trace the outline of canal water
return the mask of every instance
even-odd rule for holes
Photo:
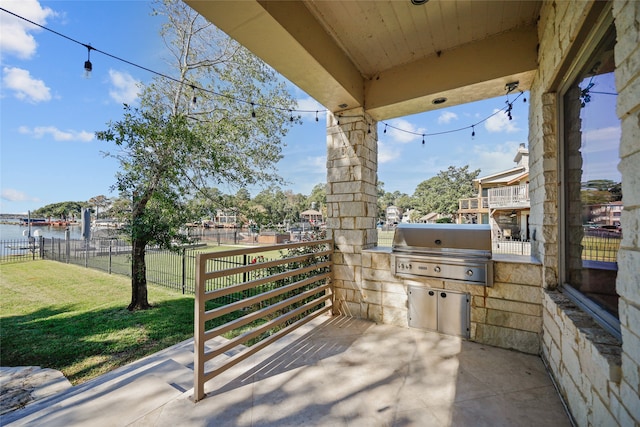
[[[0,226],[0,240],[14,240],[26,238],[28,235],[28,227],[16,224],[1,223]],[[65,238],[65,227],[39,226],[31,226],[31,235],[34,236],[38,234],[41,236],[48,238]],[[80,225],[74,225],[69,227],[70,235],[70,239],[82,239],[81,229]],[[6,222],[14,222],[9,220]],[[19,221],[17,218],[15,222]]]

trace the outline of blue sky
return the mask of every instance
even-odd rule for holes
[[[35,27],[0,10],[0,63],[2,84],[0,88],[0,190],[0,213],[21,213],[60,201],[85,201],[97,195],[117,196],[108,189],[115,181],[117,162],[101,154],[114,148],[95,139],[94,132],[107,129],[107,123],[122,118],[122,103],[136,103],[136,82],[149,82],[154,76],[148,72],[93,51],[91,55],[93,70],[91,77],[85,79],[83,65],[87,58],[87,49],[58,35]],[[475,128],[475,137],[471,138],[471,130],[426,138],[424,146],[421,136],[388,128],[385,134],[383,122],[378,124],[379,146],[379,177],[386,191],[412,194],[418,184],[450,166],[469,166],[485,175],[514,167],[513,159],[520,143],[527,143],[527,124],[528,106],[519,99],[514,105],[510,121],[502,111]],[[158,33],[162,18],[150,15],[150,3],[146,1],[64,1],[0,0],[0,7],[6,9],[83,43],[158,72],[165,72],[164,47]],[[293,128],[285,139],[284,158],[278,165],[279,174],[290,183],[282,188],[309,195],[313,186],[326,180],[326,123],[323,115],[317,123],[314,114],[303,117],[304,123]],[[484,101],[386,121],[391,126],[420,134],[436,133],[470,126],[505,106],[506,96]],[[324,109],[305,93],[290,84],[291,92],[298,100],[300,111]],[[235,193],[235,189],[220,189]]]

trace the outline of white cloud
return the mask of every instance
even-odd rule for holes
[[[583,154],[588,153],[592,153],[608,151],[615,151],[616,155],[619,149],[621,134],[621,129],[618,125],[609,127],[586,131],[583,135],[583,146],[582,150]]]
[[[315,173],[326,174],[327,168],[327,160],[326,156],[316,156],[314,157],[307,157],[305,164],[307,165],[307,170],[311,173]]]
[[[310,97],[302,98],[297,100],[298,107],[295,109],[304,111],[297,114],[301,115],[302,119],[306,121],[315,121],[317,116],[318,121],[322,121],[326,120],[326,108]],[[316,111],[318,112],[316,115]]]
[[[480,176],[485,176],[502,171],[511,169],[517,166],[514,161],[520,142],[509,141],[501,144],[493,145],[475,145],[473,148],[474,155],[472,157],[473,161],[469,165],[471,170],[480,169]]]
[[[110,83],[114,86],[109,91],[109,96],[117,102],[123,104],[132,104],[138,98],[139,88],[139,82],[133,78],[130,74],[110,69],[109,74]]]
[[[388,123],[387,131],[385,135],[383,126],[383,134],[395,142],[402,143],[410,143],[418,140],[421,141],[423,134],[427,133],[425,128],[418,128],[406,120],[402,119],[396,119],[389,122]]]
[[[448,111],[444,111],[439,115],[438,119],[438,123],[441,124],[447,124],[451,122],[452,120],[456,120],[458,119],[458,115],[452,112]]]
[[[41,31],[38,27],[14,16],[4,12],[0,14],[0,51],[3,54],[11,54],[23,59],[29,59],[35,54],[37,46],[36,42],[30,32]],[[53,10],[47,7],[43,8],[37,0],[1,0],[0,5],[4,8],[16,14],[42,25],[46,25],[46,18],[57,15]]]
[[[21,126],[18,131],[23,134],[28,134],[39,139],[44,137],[47,135],[51,136],[56,141],[71,141],[90,142],[94,137],[93,133],[85,131],[79,131],[71,130],[63,131],[53,126],[44,126],[36,127],[32,129],[25,126]]]
[[[23,192],[13,189],[3,189],[0,197],[4,200],[13,202],[18,201],[32,201],[36,202],[40,200],[29,196]]]
[[[379,141],[378,144],[378,163],[382,164],[390,162],[398,158],[401,154],[401,150],[397,146],[393,148],[390,144]]]
[[[44,81],[31,77],[29,72],[30,71],[14,67],[5,67],[3,70],[3,84],[6,88],[14,91],[14,96],[20,100],[25,100],[34,103],[48,101],[51,99],[50,89],[45,85]]]
[[[509,118],[505,111],[494,109],[493,112],[495,114],[485,121],[485,127],[488,131],[493,133],[504,132],[510,133],[515,132],[519,130],[514,120],[509,120]]]

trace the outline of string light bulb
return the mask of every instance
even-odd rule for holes
[[[8,12],[16,17],[44,30],[49,31],[57,35],[65,38],[74,43],[84,46],[88,49],[88,57],[84,67],[87,78],[92,71],[92,65],[90,59],[90,51],[93,50],[111,57],[115,59],[146,71],[166,79],[181,84],[185,83],[170,76],[129,61],[123,59],[110,53],[91,47],[91,46],[32,21],[21,16],[3,9],[4,12]],[[508,109],[507,114],[511,120],[511,113],[512,103],[507,101],[508,106],[498,110],[481,121],[477,122],[478,125],[497,114]],[[519,81],[507,83],[505,87],[507,95],[507,100],[509,100],[509,94],[519,88]],[[237,99],[205,88],[195,87],[199,90],[206,92],[215,96],[238,101]],[[399,128],[382,122],[385,126],[383,133],[386,134],[388,125],[397,131],[414,135],[421,135],[415,132]],[[430,136],[442,134],[447,134],[467,130],[468,126],[433,134],[424,134],[424,136]],[[293,121],[292,111],[307,113],[313,113],[313,111],[303,110],[289,110],[291,114],[290,120]],[[281,110],[281,108],[268,105],[260,105],[265,108]],[[519,95],[516,96],[513,102],[523,95],[523,91],[519,89]],[[586,99],[582,97],[582,104],[585,105],[590,98]],[[347,104],[340,104],[339,108],[346,108]],[[340,117],[338,114],[337,119],[337,124],[340,125]],[[415,0],[418,2],[427,2],[424,0]],[[527,102],[526,98],[523,98],[523,102]],[[586,96],[590,95],[587,89]],[[243,100],[238,100],[246,103],[247,101]],[[443,102],[447,99],[441,98]],[[323,110],[324,113],[329,110]],[[298,116],[299,120],[302,117]],[[195,102],[195,95],[193,99]],[[318,120],[316,115],[316,122]]]
[[[425,136],[426,135],[422,134],[422,145],[425,145]]]
[[[91,77],[92,69],[92,64],[90,60],[90,53],[93,48],[89,45],[84,45],[87,47],[88,53],[87,61],[85,61],[84,66],[84,72],[85,70],[84,76],[85,78],[89,78]]]
[[[315,121],[318,122],[319,120],[318,116],[318,112],[316,109],[316,114]]]
[[[256,118],[255,105],[253,102],[251,102],[251,106],[252,110],[251,114],[252,118]]]
[[[475,125],[472,125],[472,140],[475,136]]]
[[[192,90],[193,94],[191,102],[192,102],[193,107],[195,107],[197,102],[197,98],[195,93],[195,89],[196,89],[194,85],[191,85]]]

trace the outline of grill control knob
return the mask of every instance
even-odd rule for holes
[[[470,277],[473,276],[473,270],[467,270],[466,275]]]
[[[442,269],[438,266],[437,265],[434,269],[435,272],[439,273],[441,270]]]

